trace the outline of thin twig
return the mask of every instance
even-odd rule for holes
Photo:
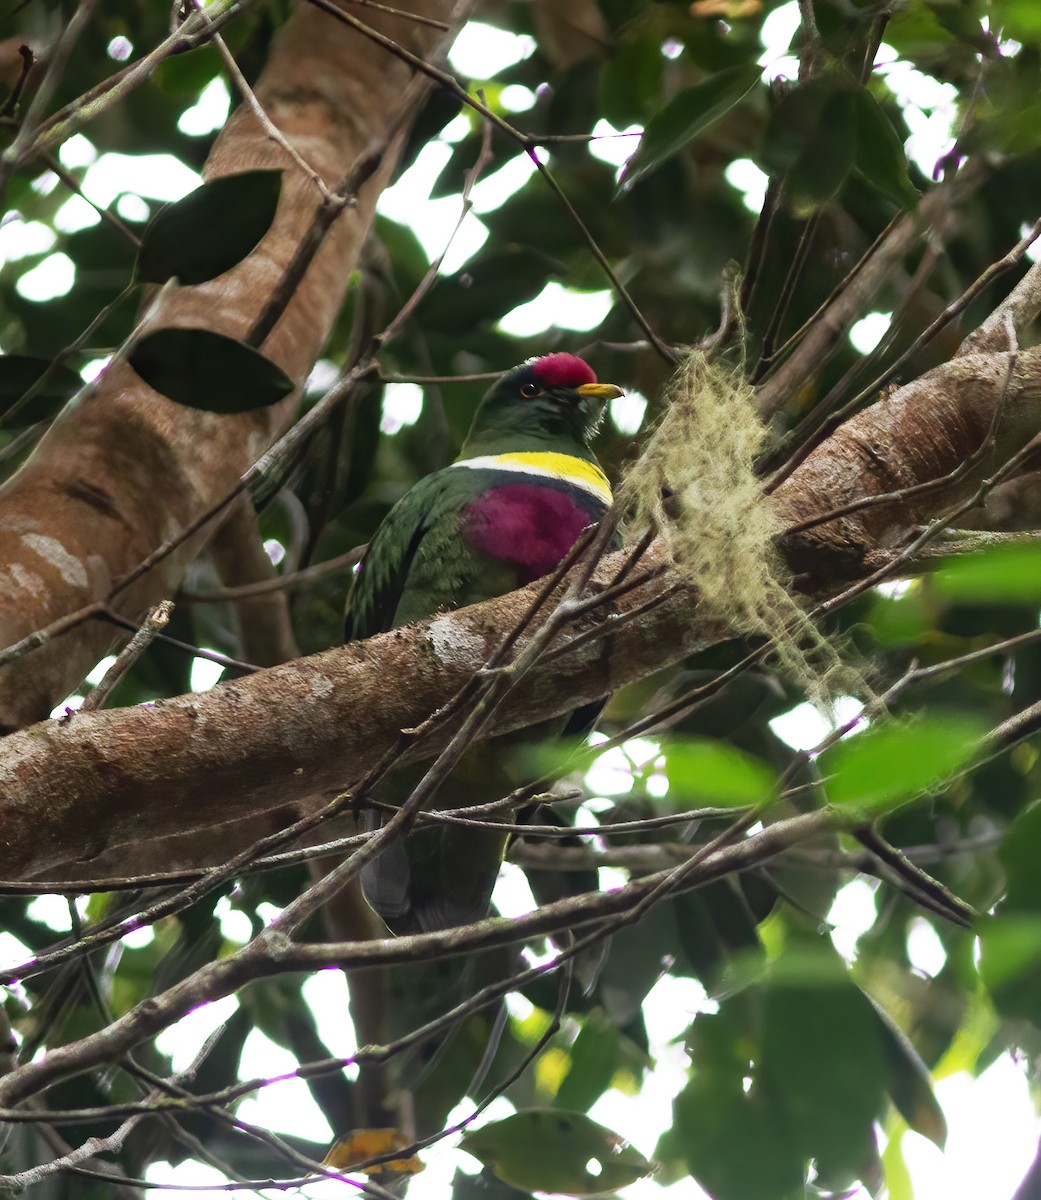
[[[910,887],[920,900],[923,896],[933,902],[933,910],[949,920],[966,928],[971,928],[979,914],[967,903],[909,859],[905,853],[893,846],[871,825],[863,825],[852,831],[855,838]]]
[[[1012,349],[1014,344],[1007,342],[1007,319],[1011,319],[1012,328],[1021,335],[1035,319],[1041,307],[1041,263],[1034,262],[1009,294],[964,342],[958,349],[957,356],[997,349]],[[1001,260],[994,266],[1002,270],[1011,269],[1021,262],[1028,249],[1041,235],[1041,219],[1030,228],[1022,240]]]
[[[99,682],[84,699],[80,711],[94,711],[102,709],[114,690],[156,637],[166,626],[173,611],[173,603],[167,599],[152,607],[140,627],[116,658]]]
[[[14,165],[18,166],[41,151],[60,145],[85,125],[116,105],[132,91],[150,78],[161,63],[174,54],[197,47],[207,41],[212,31],[223,27],[229,20],[257,4],[260,0],[215,0],[206,8],[206,23],[194,12],[181,27],[141,59],[114,73],[42,122],[27,142]]]
[[[0,110],[0,118],[6,118],[12,116],[17,109],[18,103],[30,73],[36,62],[32,49],[27,44],[23,44],[17,49],[22,61],[19,77]]]
[[[260,347],[280,319],[330,230],[345,209],[354,205],[361,188],[379,169],[388,151],[412,119],[427,82],[418,74],[409,83],[402,94],[395,117],[388,123],[385,133],[355,160],[334,190],[330,191],[323,185],[323,198],[316,211],[310,227],[298,242],[291,258],[244,340],[251,346]],[[330,11],[346,19],[346,15],[330,3]]]
[[[0,667],[47,644],[86,621],[107,612],[111,604],[139,579],[191,537],[221,516],[236,499],[250,488],[276,475],[283,461],[292,461],[299,450],[317,431],[358,384],[377,371],[376,350],[401,328],[398,322],[393,322],[378,340],[378,344],[365,353],[354,366],[345,372],[320,400],[258,458],[227,493],[195,518],[176,534],[158,546],[127,573],[115,580],[105,600],[92,602],[36,630],[0,651]],[[413,305],[433,286],[434,276],[428,271],[407,303]]]
[[[409,383],[421,385],[437,385],[447,383],[489,382],[499,378],[503,372],[484,372],[461,375],[422,375],[387,373],[381,371],[378,376],[380,383]]]
[[[67,345],[53,358],[39,378],[20,396],[0,414],[0,428],[12,421],[24,408],[40,395],[53,378],[65,360],[79,352],[102,324],[130,293],[134,285],[130,283],[111,301],[102,308],[75,339]],[[96,380],[80,388],[76,398],[83,399],[93,391]],[[113,356],[114,362],[128,353],[129,340]],[[131,338],[141,329],[140,323]]]
[[[344,0],[348,3],[354,3],[399,17],[420,24],[439,29],[449,33],[451,26],[445,22],[417,13],[401,9],[377,2],[377,0]]]
[[[781,536],[788,537],[877,505],[898,502],[948,487],[962,479],[974,469],[993,448],[998,426],[1003,415],[1015,364],[1012,355],[998,400],[992,411],[988,427],[976,449],[955,467],[944,475],[883,494],[864,497],[786,528]]]
[[[75,1043],[53,1049],[46,1058],[26,1064],[0,1080],[0,1102],[11,1106],[71,1073],[79,1073],[132,1047],[203,1003],[220,998],[263,976],[327,966],[358,967],[432,959],[513,944],[560,930],[601,923],[612,914],[633,912],[641,900],[664,881],[654,874],[611,892],[588,894],[551,903],[526,916],[507,921],[493,917],[441,933],[413,935],[389,941],[294,945],[281,929],[271,926],[247,947],[212,962],[107,1027]],[[824,830],[846,823],[837,813],[821,811],[781,820],[728,846],[721,845],[698,866],[685,865],[686,877],[678,882],[670,871],[670,890],[694,888],[732,871],[765,861]],[[502,994],[495,986],[488,995]]]
[[[931,228],[934,237],[947,228],[963,196],[981,181],[985,170],[982,166],[965,168],[954,180],[938,186],[924,198],[915,213],[904,213],[889,226],[857,273],[844,279],[833,301],[821,310],[800,342],[757,389],[757,403],[763,417],[771,417],[782,408],[807,377],[816,373],[832,355],[852,320],[861,313],[894,264],[899,261],[915,241],[923,224]]]
[[[158,632],[153,635],[156,640],[176,648],[193,657],[201,658],[225,667],[251,674],[263,669],[256,664],[235,658],[229,655],[180,640],[162,632]],[[122,628],[132,631],[137,629],[136,623],[110,607],[102,604],[98,617]]]
[[[48,151],[41,151],[38,157],[70,191],[90,205],[102,220],[107,223],[136,250],[140,248],[141,240],[116,213],[92,200],[83,190],[79,182],[71,172],[65,168],[56,155]],[[96,326],[97,321],[91,323],[92,328]]]
[[[178,591],[177,598],[180,603],[216,603],[248,599],[278,591],[291,590],[327,577],[342,574],[360,562],[367,548],[367,544],[362,544],[345,553],[279,577],[250,584],[214,589],[203,592],[189,591]]]
[[[771,366],[796,346],[815,323],[821,319],[825,312],[852,283],[863,270],[875,253],[880,249],[902,215],[898,213],[892,218],[858,260],[818,307],[799,328],[795,330],[781,346],[777,348],[769,355],[762,356],[760,364],[764,367]]]
[[[797,245],[778,298],[769,318],[763,337],[759,361],[750,375],[750,381],[755,384],[764,373],[766,367],[776,356],[773,347],[775,339],[784,321],[797,285],[801,278],[820,220],[819,208],[808,220],[801,231]]]

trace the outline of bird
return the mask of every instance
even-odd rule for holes
[[[583,358],[558,351],[530,359],[503,374],[482,397],[456,461],[418,481],[391,510],[376,531],[357,569],[347,601],[345,641],[355,641],[454,609],[496,597],[553,572],[588,526],[601,520],[613,500],[610,484],[590,447],[608,400],[624,395],[621,387],[601,382]],[[362,889],[369,904],[395,934],[430,932],[472,922],[486,916],[507,840],[506,834],[442,823],[426,825],[391,843],[362,870]],[[487,743],[473,748],[445,787],[455,791],[454,805],[475,802],[474,792],[503,783],[494,800],[514,787],[502,765],[503,751]]]

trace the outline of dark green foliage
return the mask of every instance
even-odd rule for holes
[[[160,209],[143,233],[135,270],[135,282],[162,283],[175,276],[182,285],[198,284],[229,270],[251,252],[270,227],[280,196],[282,174],[280,170],[256,170],[225,176],[209,181],[177,202]]]
[[[582,1113],[543,1109],[524,1109],[503,1120],[466,1133],[462,1141],[463,1149],[483,1161],[502,1181],[535,1190],[580,1195],[594,1195],[614,1191],[650,1173],[652,1165],[615,1133],[592,1121]]]
[[[188,407],[224,414],[240,413],[268,406],[286,397],[294,389],[293,381],[277,365],[247,344],[202,328],[168,328],[146,335],[134,347],[128,360],[136,372],[155,390]]]
[[[911,182],[902,143],[892,124],[876,100],[867,89],[861,88],[854,95],[855,117],[854,137],[856,146],[854,168],[865,180],[887,198],[904,207],[914,207],[919,195]]]
[[[884,1009],[869,997],[878,1021],[878,1032],[885,1060],[885,1086],[895,1107],[911,1129],[929,1138],[942,1150],[947,1134],[946,1119],[933,1091],[932,1078],[928,1069],[906,1035]]]
[[[77,374],[67,367],[49,360],[20,355],[5,355],[0,358],[0,426],[22,426],[53,418],[82,382]]]
[[[592,1011],[587,1014],[579,1032],[569,1051],[570,1064],[554,1098],[554,1105],[564,1109],[588,1110],[610,1085],[619,1061],[619,1032],[617,1027],[600,1013]]]
[[[785,179],[795,209],[808,212],[835,197],[852,171],[889,200],[905,207],[913,207],[918,195],[910,181],[903,146],[893,126],[869,90],[840,75],[827,75],[807,81],[782,99],[774,111],[766,128],[760,155],[763,168]]]
[[[756,64],[748,64],[727,69],[699,84],[683,90],[652,116],[635,154],[626,165],[619,184],[624,189],[628,189],[708,129],[751,92],[760,79],[761,71]]]

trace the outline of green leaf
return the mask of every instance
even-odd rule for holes
[[[130,365],[149,386],[176,402],[195,409],[226,414],[248,411],[274,404],[292,392],[295,384],[280,367],[246,344],[205,329],[187,328],[167,328],[145,336],[129,356]]]
[[[985,919],[979,929],[981,948],[980,973],[990,992],[995,1007],[1002,1016],[1013,1019],[1026,1019],[1041,1027],[1041,875],[1038,870],[1038,853],[1041,848],[1041,802],[1035,801],[1017,815],[1000,848],[999,857],[1005,872],[1006,891],[997,916]]]
[[[548,280],[558,273],[559,268],[543,255],[511,243],[490,251],[455,275],[442,279],[426,301],[422,311],[429,327],[449,336],[457,338],[469,336],[475,327],[485,322],[490,323],[538,295]]]
[[[949,31],[942,26],[933,12],[916,5],[894,13],[886,28],[886,41],[896,49],[899,57],[913,62],[922,70],[928,70],[935,65],[946,64],[957,61],[959,48]]]
[[[1034,913],[1011,912],[987,918],[979,926],[980,946],[980,975],[999,1014],[1008,1019],[1029,1021],[1041,1028],[1041,917]]]
[[[760,80],[762,70],[757,64],[745,64],[721,71],[698,84],[680,92],[651,118],[635,153],[626,165],[619,183],[619,188],[626,191],[710,127],[746,96]]]
[[[854,165],[857,143],[854,93],[842,89],[831,96],[822,110],[814,136],[808,140],[801,155],[788,173],[788,181],[795,209],[815,209],[834,197],[841,189]]]
[[[1030,545],[1005,545],[953,558],[931,577],[932,583],[942,595],[962,603],[1036,603],[1041,600],[1041,548]]]
[[[784,174],[795,165],[815,136],[823,111],[835,93],[840,81],[833,75],[813,78],[782,96],[770,115],[764,135],[759,157],[761,165],[772,174],[779,176]],[[847,89],[848,81],[841,81]]]
[[[831,803],[862,810],[865,815],[883,813],[937,786],[977,754],[979,741],[985,731],[985,723],[966,715],[948,713],[941,716],[924,717],[905,723],[890,721],[875,725],[861,733],[840,742],[820,756],[819,762]]]
[[[1035,801],[1016,816],[1001,845],[999,857],[1005,872],[1006,890],[1001,909],[1002,913],[1019,912],[1041,914],[1041,871],[1037,868],[1041,860],[1041,802]]]
[[[691,1080],[673,1101],[673,1124],[660,1141],[655,1154],[666,1161],[666,1171],[677,1159],[685,1160],[688,1171],[715,1200],[747,1200],[804,1195],[804,1156],[776,1122],[759,1088],[747,1089],[746,1082],[752,1071],[750,1060],[760,1052],[731,1000],[716,1013],[699,1013],[691,1028],[689,1044],[693,1068]]]
[[[684,1147],[689,1172],[715,1200],[752,1200],[756,1197],[792,1197],[804,1194],[804,1166],[801,1157],[777,1125],[759,1096],[747,1096],[740,1092],[720,1091],[709,1079],[695,1075],[691,1082],[674,1100],[674,1127],[667,1133],[663,1148],[670,1146]]]
[[[849,1171],[854,1178],[864,1159],[872,1125],[885,1105],[883,1041],[876,1016],[834,952],[818,946],[789,950],[775,963],[766,991],[763,1044],[758,1073],[775,1120],[806,1159],[827,1152],[831,1169]]]
[[[597,1195],[615,1191],[651,1173],[653,1165],[620,1136],[581,1113],[554,1109],[527,1109],[463,1135],[460,1147],[488,1166],[503,1181],[517,1188],[581,1196]]]
[[[1035,0],[994,0],[993,12],[991,16],[991,29],[1000,28],[1004,36],[1024,42],[1036,42],[1041,40],[1041,10]],[[941,14],[942,8],[938,5],[929,5],[937,11],[937,16],[942,20]]]
[[[500,1180],[487,1168],[477,1175],[468,1175],[457,1169],[452,1181],[452,1188],[450,1200],[534,1200],[530,1192],[516,1189]]]
[[[854,96],[856,129],[855,167],[857,174],[883,195],[905,209],[911,209],[917,204],[919,196],[910,179],[903,145],[894,127],[879,104],[866,88],[859,88]]]
[[[985,55],[992,55],[994,48],[992,40],[984,33],[978,16],[972,10],[975,6],[960,0],[926,0],[926,6],[936,17],[939,23],[959,40],[973,47],[976,51]],[[1026,0],[1025,6],[1021,0],[1006,0],[1006,8],[1036,9],[1035,0]],[[1000,12],[991,12],[989,24],[991,29],[1000,27],[1001,17]],[[1035,17],[1034,30],[1039,30]],[[1007,35],[1014,36],[1011,30],[1006,30]]]
[[[52,365],[51,360],[20,355],[2,355],[0,359],[0,425],[25,426],[55,417],[66,402],[82,385],[82,380],[76,372],[64,365]],[[35,387],[47,371],[50,375],[41,388],[24,404],[14,409],[23,396]],[[6,415],[12,410],[16,409],[9,419]]]
[[[654,109],[661,96],[664,59],[661,52],[661,34],[653,25],[649,28],[637,27],[617,41],[601,70],[599,91],[601,108],[604,117],[617,128],[624,129],[633,122],[643,122]]]
[[[620,1028],[638,1019],[642,1003],[660,978],[670,956],[674,956],[678,938],[674,906],[668,902],[656,906],[636,923],[623,925],[611,936],[607,959],[600,975],[598,994],[608,1018]]]
[[[145,228],[138,254],[134,277],[138,283],[162,283],[175,276],[182,284],[197,284],[216,277],[234,266],[249,254],[269,229],[274,218],[280,194],[282,170],[254,170],[221,177],[205,183],[182,199],[162,208]]]
[[[886,1073],[886,1086],[894,1105],[911,1129],[934,1142],[943,1151],[947,1135],[946,1119],[934,1093],[931,1074],[905,1033],[882,1007],[869,994],[863,993],[877,1019],[885,1059]]]
[[[1012,913],[987,918],[980,926],[981,952],[981,974],[989,989],[995,991],[1021,977],[1030,975],[1036,981],[1040,968],[1038,948],[1041,943],[1041,917],[1036,914]],[[1028,1012],[1019,1014],[1037,1016],[1041,1003],[1041,993],[1034,991]]]
[[[759,889],[770,891],[760,880],[735,877],[725,878],[692,892],[677,897],[675,902],[679,940],[693,971],[702,983],[710,997],[731,990],[740,979],[760,976],[764,951],[758,936],[757,925],[765,914],[753,908],[748,895]]]
[[[930,607],[925,592],[919,581],[914,581],[906,591],[898,595],[883,595],[878,592],[873,592],[865,620],[873,637],[881,646],[890,647],[918,641],[924,637],[932,627]]]
[[[569,1052],[570,1065],[554,1098],[554,1106],[563,1109],[587,1110],[610,1085],[617,1066],[619,1043],[619,1030],[599,1011],[591,1011],[584,1019],[582,1027]]]
[[[187,103],[194,103],[198,98],[199,94],[211,80],[222,72],[223,66],[218,50],[212,44],[164,58],[150,77],[150,85],[156,87],[168,96]]]
[[[767,764],[721,741],[697,738],[686,738],[669,743],[666,753],[667,772],[670,786],[669,799],[678,807],[689,807],[693,804],[729,805],[740,806],[764,804],[774,797],[776,789],[776,774]]]
[[[856,150],[856,122],[855,89],[850,80],[837,76],[824,76],[802,85],[781,100],[772,114],[765,133],[761,153],[761,162],[772,175],[785,177],[793,206],[797,212],[814,210],[837,193],[853,168]]]

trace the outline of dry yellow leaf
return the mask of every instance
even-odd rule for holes
[[[401,1149],[410,1144],[410,1139],[395,1128],[365,1128],[355,1130],[334,1142],[324,1159],[322,1165],[342,1172],[369,1159],[392,1151]],[[416,1155],[392,1160],[361,1168],[365,1174],[389,1174],[408,1175],[417,1174],[425,1167]]]
[[[753,16],[759,13],[762,9],[762,0],[696,0],[691,6],[691,14],[697,17],[721,17],[727,19],[732,19]]]

